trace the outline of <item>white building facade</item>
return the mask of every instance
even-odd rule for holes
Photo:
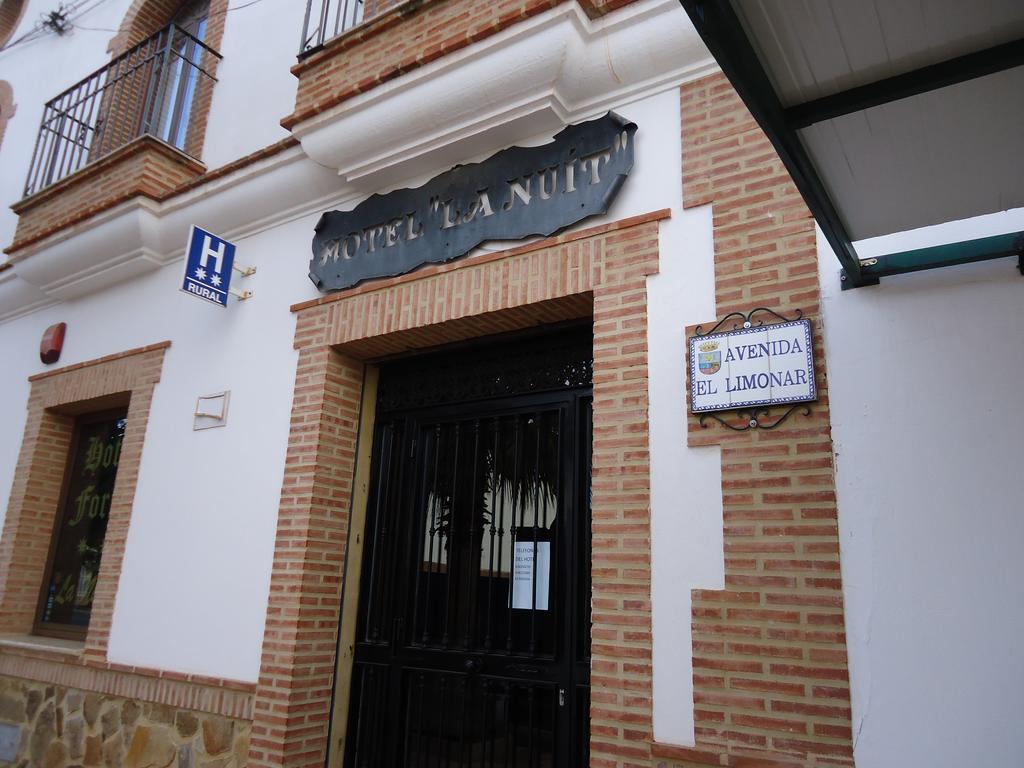
[[[1013,299],[1020,273],[1011,257],[883,279],[880,285],[841,291],[836,259],[773,150],[675,0],[531,0],[326,3],[124,0],[64,4],[2,0],[0,13],[0,240],[8,247],[0,271],[0,497],[6,502],[0,551],[0,764],[165,766],[520,765],[1011,765],[1024,666],[1012,642],[1024,618],[1016,553],[1022,485],[1012,458],[1024,420],[1009,398],[1024,364],[1024,328]],[[689,412],[686,341],[734,311],[764,321],[758,309],[812,320],[819,397],[781,422],[739,432]],[[415,268],[380,267],[389,231],[357,228],[372,275],[319,291],[310,264],[348,269],[344,238],[332,255],[311,246],[322,214],[402,200],[458,165],[493,174],[495,221],[520,206],[531,232],[489,237],[459,253],[439,241]],[[602,199],[603,212],[563,222],[535,221],[549,195],[544,168],[493,166],[503,149],[558,146],[558,133],[611,114],[636,128],[609,139],[610,159],[567,160],[555,185],[570,196],[566,165],[595,187],[628,136],[632,163]],[[222,307],[182,290],[191,227],[235,244],[234,290]],[[859,242],[862,257],[1024,230],[1016,209]],[[486,220],[486,204],[450,214],[442,196],[419,204],[440,214],[442,233]]]

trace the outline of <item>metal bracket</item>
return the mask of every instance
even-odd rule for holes
[[[781,322],[793,322],[803,318],[803,314],[801,309],[795,309],[795,317],[788,318],[766,307],[758,307],[745,314],[740,312],[734,312],[727,315],[721,320],[710,330],[706,332],[702,332],[703,325],[697,326],[694,331],[694,335],[701,337],[713,334],[727,322],[731,318],[743,318],[742,328],[749,328],[755,325],[752,320],[753,316],[759,312],[765,312],[775,317]],[[757,328],[763,326],[765,321],[759,320],[756,324]],[[738,330],[742,327],[734,322],[732,330]]]
[[[231,268],[240,274],[241,277],[248,277],[256,273],[257,269],[255,266],[243,266],[233,263]],[[243,290],[229,289],[229,293],[237,297],[241,301],[251,298],[254,293],[250,290]]]
[[[795,410],[802,409],[803,415],[809,418],[811,414],[810,406],[804,404],[799,404],[791,407],[772,422],[765,421],[771,416],[770,408],[737,409],[736,414],[745,420],[738,425],[732,424],[720,417],[715,413],[702,413],[699,417],[699,423],[702,428],[707,428],[706,419],[711,418],[731,430],[741,432],[757,429],[764,430],[771,430],[776,428],[786,421]]]
[[[1017,269],[1024,275],[1024,232],[1012,232],[1004,234],[933,246],[884,255],[874,258],[861,259],[859,263],[861,278],[859,282],[852,281],[844,269],[840,274],[842,290],[878,283],[881,278],[890,276],[1015,256],[1018,258]]]
[[[861,287],[876,285],[880,283],[879,277],[868,277],[862,272],[859,282],[855,282],[851,280],[845,268],[840,270],[840,276],[841,290],[846,290]]]

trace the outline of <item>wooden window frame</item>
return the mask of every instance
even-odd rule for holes
[[[61,482],[61,490],[49,542],[48,552],[33,622],[32,635],[79,641],[84,642],[88,633],[89,623],[82,626],[53,622],[42,622],[42,616],[48,594],[60,531],[65,521],[65,515],[72,478],[72,470],[77,454],[84,426],[112,419],[127,419],[128,406],[84,413],[75,417],[68,453]],[[90,623],[93,609],[90,605]],[[115,487],[117,481],[115,473]]]

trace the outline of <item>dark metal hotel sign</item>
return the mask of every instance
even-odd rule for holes
[[[453,168],[419,187],[369,197],[349,212],[331,211],[323,214],[316,227],[309,278],[324,292],[348,288],[366,279],[404,274],[424,264],[446,262],[463,255],[485,241],[550,235],[591,216],[606,213],[633,165],[636,125],[611,112],[596,120],[566,127],[549,143],[535,147],[511,147],[482,162]]]

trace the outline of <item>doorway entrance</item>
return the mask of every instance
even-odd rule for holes
[[[381,369],[346,742],[346,766],[444,766],[452,768],[566,768],[587,763],[590,656],[590,570],[591,341],[590,328],[404,361]]]

